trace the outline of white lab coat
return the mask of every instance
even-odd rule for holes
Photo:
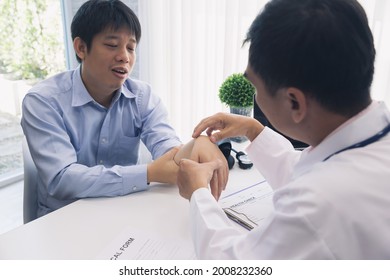
[[[247,151],[255,166],[264,176],[274,189],[274,211],[261,226],[247,233],[237,230],[231,223],[207,189],[203,188],[193,193],[190,202],[190,207],[192,222],[192,232],[197,256],[202,259],[390,259],[390,133],[379,140],[365,147],[344,151],[324,161],[326,157],[344,148],[368,138],[376,134],[390,123],[390,113],[383,103],[373,102],[368,108],[341,126],[314,148],[309,148],[301,152],[294,152],[291,145],[284,138],[267,128],[248,146]]]

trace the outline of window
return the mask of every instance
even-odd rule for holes
[[[22,179],[23,173],[23,168],[21,142],[24,137],[20,126],[21,108],[22,99],[31,86],[38,81],[65,69],[64,45],[62,28],[60,0],[1,0],[0,5],[1,16],[0,21],[0,36],[5,39],[0,41],[0,86],[1,90],[0,117],[0,186],[5,185],[13,181]]]

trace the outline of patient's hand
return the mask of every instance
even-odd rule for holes
[[[153,182],[167,183],[172,184],[176,184],[177,180],[177,173],[179,168],[177,163],[174,160],[175,155],[176,155],[180,148],[181,147],[175,147],[167,152],[159,158],[147,165],[147,179],[148,183]]]

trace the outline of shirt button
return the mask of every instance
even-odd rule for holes
[[[107,141],[107,139],[106,138],[102,138],[101,142],[104,143],[108,142]]]
[[[135,187],[134,185],[132,189],[134,190],[132,191],[134,191],[138,190],[137,189],[136,185]]]
[[[103,162],[103,160],[100,160],[99,163],[102,164]]]

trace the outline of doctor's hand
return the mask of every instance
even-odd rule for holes
[[[264,128],[264,126],[254,118],[234,114],[222,113],[218,113],[214,115],[206,118],[201,121],[195,128],[192,137],[196,138],[205,130],[211,141],[215,143],[226,138],[238,136],[246,136],[252,142],[261,132]]]
[[[179,188],[179,192],[181,196],[189,200],[192,196],[193,192],[200,188],[207,188],[214,174],[224,163],[219,159],[212,161],[204,163],[198,163],[194,161],[187,159],[182,159],[179,164],[179,169],[177,179],[177,184]]]
[[[212,195],[218,200],[222,192],[225,188],[228,180],[229,170],[227,161],[225,157],[217,145],[211,142],[207,136],[201,136],[196,138],[189,158],[194,161],[201,163],[205,163],[217,160],[221,161],[217,168],[215,169],[212,177],[209,181]]]

